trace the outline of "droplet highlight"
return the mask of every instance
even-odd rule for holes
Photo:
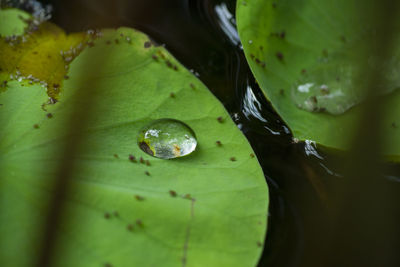
[[[172,119],[161,119],[152,122],[142,128],[138,135],[137,141],[140,148],[149,155],[159,158],[168,159],[180,157],[188,155],[196,149],[197,141],[194,131],[186,124],[178,120]]]

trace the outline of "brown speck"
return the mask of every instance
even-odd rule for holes
[[[175,98],[175,94],[172,92],[171,91],[170,96],[171,98]]]
[[[231,162],[232,161],[236,161],[236,158],[234,157],[230,157]]]
[[[113,214],[115,217],[119,217],[119,215],[118,211],[114,211]]]
[[[344,43],[346,43],[346,39],[345,36],[341,35],[343,36],[340,36],[340,40]]]
[[[306,69],[302,69],[301,72],[301,74],[306,74],[307,70],[306,72]]]
[[[262,247],[262,243],[259,241],[257,241],[257,245],[258,247]]]
[[[105,211],[104,216],[105,219],[109,219],[110,217],[110,213],[106,212]]]
[[[179,68],[175,65],[173,65],[173,68],[176,72],[178,69]]]
[[[119,34],[121,35],[119,36],[124,37],[124,34],[122,33]]]
[[[283,39],[284,39],[286,35],[285,31],[282,31],[279,35],[280,38]]]
[[[193,89],[196,89],[195,85],[192,83],[190,83],[190,87]]]
[[[250,156],[252,158],[256,157],[255,156],[254,153],[251,153]]]
[[[0,87],[7,87],[7,85],[8,81],[4,80],[1,84]]]
[[[152,57],[154,60],[158,60],[158,57],[156,55],[152,55]]]
[[[134,227],[134,225],[132,224],[128,224],[126,228],[127,228],[128,231],[133,231]]]
[[[106,42],[107,45],[110,45],[111,43],[110,39],[109,41],[108,39]]]
[[[285,94],[284,89],[280,89],[279,92],[280,95],[283,96]]]
[[[276,57],[279,59],[277,60],[283,61],[284,56],[283,55],[281,52],[277,52],[276,55]]]
[[[219,123],[223,123],[223,118],[221,116],[217,118],[217,120]]]
[[[38,51],[34,51],[33,54],[37,55],[38,53]]]
[[[259,49],[262,50],[263,50],[263,46],[260,46]]]
[[[185,194],[183,197],[183,198],[188,199],[192,199],[191,195],[189,194]]]
[[[175,197],[177,196],[177,194],[174,190],[170,190],[169,192],[170,196]]]
[[[114,40],[115,44],[119,44],[119,40],[117,39]]]
[[[397,126],[395,122],[392,122],[391,127],[393,128],[397,128]]]
[[[266,65],[265,62],[261,62],[261,67],[264,68],[265,68]]]
[[[171,68],[172,67],[172,63],[168,60],[167,59],[166,64],[167,66]]]
[[[144,48],[148,48],[151,47],[151,42],[150,41],[146,41],[144,44]]]
[[[48,119],[52,118],[53,118],[53,117],[52,113],[48,113],[46,114],[47,118],[50,118]]]
[[[131,153],[129,156],[129,160],[132,162],[136,163],[137,161],[135,157],[135,155],[134,157]]]
[[[140,163],[144,164],[145,162],[146,161],[142,158],[144,157],[140,157]]]
[[[66,79],[69,79],[69,77],[70,76],[66,75],[65,74],[64,79],[68,80]]]
[[[217,140],[219,141],[216,141],[216,145],[218,146],[222,146],[222,145],[221,141]]]
[[[106,263],[105,262],[104,267],[113,267],[112,264],[108,263]]]
[[[325,48],[322,52],[323,54],[323,56],[327,57],[328,56],[328,52]]]
[[[143,227],[143,223],[139,218],[138,220],[137,218],[136,223],[139,227]]]
[[[39,125],[38,124],[34,124],[33,127],[35,129],[39,129]]]
[[[277,5],[274,1],[272,4],[273,9],[274,8],[278,7],[277,6]]]
[[[87,41],[87,45],[90,47],[93,47],[94,46],[94,42],[90,41],[88,43]]]
[[[150,175],[149,171],[145,171],[145,173],[147,176],[151,176]]]
[[[118,159],[120,157],[116,154],[113,155],[113,156]]]
[[[148,167],[149,166],[151,165],[149,160],[146,160],[145,163]]]
[[[252,54],[250,54],[251,59],[254,59],[255,56]]]
[[[135,199],[139,201],[143,201],[144,199],[145,198],[139,195],[134,195]]]
[[[259,63],[261,62],[259,58],[256,58],[255,60],[257,64],[261,64]]]
[[[56,89],[57,89],[61,86],[60,85],[55,83],[54,85],[53,83],[53,88]]]

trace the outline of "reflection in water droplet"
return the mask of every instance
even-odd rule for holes
[[[185,156],[193,152],[197,145],[195,134],[191,128],[183,122],[173,119],[161,119],[152,122],[144,127],[139,133],[137,140],[139,146],[143,151],[152,156],[164,159],[168,159]]]

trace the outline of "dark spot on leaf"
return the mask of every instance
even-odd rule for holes
[[[279,35],[280,38],[283,39],[284,39],[286,35],[285,31],[282,31]]]
[[[151,176],[150,175],[149,171],[145,171],[145,173],[147,176]]]
[[[145,200],[143,199],[145,198],[139,195],[136,195],[134,196],[136,200],[141,201]]]
[[[89,47],[93,47],[94,46],[94,42],[92,41],[88,41],[87,44]]]
[[[111,43],[110,39],[109,41],[108,39],[106,42],[107,45],[110,45]]]
[[[140,148],[148,154],[154,156],[154,153],[150,148],[146,142],[140,142],[139,145]]]
[[[66,75],[65,74],[64,79],[68,80],[66,79],[69,79],[69,77],[70,76]]]
[[[171,68],[172,67],[172,63],[168,60],[167,59],[166,64],[167,66]]]
[[[144,157],[140,157],[140,163],[144,164],[145,162],[146,161],[142,158]]]
[[[284,57],[282,53],[281,52],[277,52],[276,55],[276,57],[279,59],[277,60],[283,61]]]
[[[118,211],[114,211],[113,214],[115,217],[119,217],[119,215]]]
[[[171,98],[175,98],[175,94],[172,92],[171,91],[170,96]]]
[[[219,123],[223,123],[223,121],[224,121],[222,117],[221,116],[217,118],[217,120]]]
[[[144,48],[148,48],[151,47],[151,42],[150,41],[146,41],[144,44]]]
[[[134,227],[134,225],[132,224],[128,224],[126,228],[127,228],[128,231],[133,231]]]
[[[392,122],[391,127],[393,128],[397,128],[397,126],[395,122]]]
[[[230,157],[231,162],[232,161],[236,161],[236,158],[234,157]]]
[[[138,220],[137,218],[136,223],[139,227],[143,227],[143,223],[139,218]]]
[[[33,127],[35,129],[39,129],[39,125],[38,124],[34,124]]]
[[[255,156],[252,152],[250,155],[251,158],[254,158]]]
[[[280,89],[279,92],[280,95],[283,96],[285,94],[284,89]]]
[[[146,160],[145,162],[147,166],[150,166],[151,165],[149,160]]]
[[[254,59],[255,56],[252,54],[250,54],[251,59]]]
[[[216,141],[216,145],[218,146],[222,146],[222,145],[221,141],[217,140],[219,141]]]
[[[4,80],[1,84],[0,87],[4,87],[3,88],[7,87],[7,85],[8,81]]]
[[[172,197],[176,197],[177,195],[177,194],[174,190],[170,190],[169,193]]]
[[[263,50],[263,46],[258,47],[261,49],[259,50]]]
[[[317,104],[318,100],[317,100],[316,96],[311,96],[310,99],[313,103]]]
[[[262,243],[259,241],[258,240],[257,245],[258,247],[262,247]]]
[[[135,157],[135,155],[134,157],[131,153],[129,156],[129,160],[132,162],[136,163],[137,161]]]
[[[306,74],[307,70],[306,72],[306,69],[302,69],[301,72],[301,74]]]
[[[118,159],[120,157],[116,154],[113,155],[113,156]]]
[[[109,219],[110,217],[110,213],[106,212],[104,214],[104,218]]]
[[[341,35],[343,36],[340,36],[340,40],[344,43],[346,43],[346,39],[345,36]]]
[[[104,267],[113,267],[112,264],[108,263],[106,263],[105,262]]]
[[[182,197],[186,199],[190,199],[191,201],[192,198],[190,194],[186,194]]]
[[[196,89],[195,85],[192,83],[190,83],[190,87],[193,89]]]
[[[117,39],[114,40],[115,44],[119,44],[119,40]]]
[[[274,8],[278,7],[277,6],[277,5],[274,1],[272,4],[273,9]]]
[[[158,57],[156,55],[152,55],[152,57],[153,59],[158,61]]]
[[[50,118],[48,119],[52,118],[53,118],[53,117],[52,113],[48,113],[46,114],[47,118]]]

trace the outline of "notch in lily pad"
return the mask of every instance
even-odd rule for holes
[[[186,156],[192,153],[197,148],[197,140],[194,132],[188,125],[181,121],[167,118],[153,121],[142,128],[138,135],[137,140],[139,146],[143,151],[152,156],[163,159],[168,159]]]

